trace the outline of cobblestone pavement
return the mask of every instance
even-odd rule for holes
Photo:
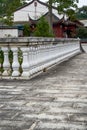
[[[37,76],[30,80],[0,80],[0,130],[87,130],[87,54],[84,53],[77,56],[76,56],[70,60],[63,63],[59,65],[57,65],[53,68]]]

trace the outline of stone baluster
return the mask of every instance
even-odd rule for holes
[[[28,56],[29,54],[28,60],[29,58],[29,64],[30,68],[29,73],[31,75],[35,72],[33,71],[34,65],[34,49],[32,45],[30,48],[29,46],[29,51]]]
[[[57,44],[56,46],[55,44],[55,50],[56,54],[55,52],[56,60],[57,63],[61,57],[62,53],[63,53],[62,50],[61,44]]]
[[[63,54],[64,55],[65,52],[66,54],[66,49],[65,45],[66,47],[65,43],[63,46],[62,42],[59,46],[60,49],[59,54],[60,58]]]
[[[60,51],[59,45],[57,44],[55,45],[54,45],[53,49],[54,47],[54,55],[58,56],[58,55]]]
[[[41,60],[41,55],[39,53],[40,51],[38,45],[37,46],[35,49],[35,61],[36,67],[35,72],[39,72],[37,71],[41,70],[40,61],[41,63],[40,58]]]
[[[2,75],[4,76],[8,76],[10,71],[10,64],[8,56],[8,51],[9,51],[8,47],[2,47],[2,50],[4,54],[4,58],[3,67],[4,71]]]
[[[43,69],[46,68],[49,56],[49,52],[48,45],[44,45],[43,54],[44,63],[46,64],[43,65]]]
[[[39,56],[39,62],[43,62],[44,60],[44,56],[45,52],[44,54],[45,46],[44,45],[40,45],[39,48],[39,53],[38,58]]]
[[[33,46],[32,49],[32,69],[30,73],[32,74],[36,72],[37,72],[37,63],[36,50],[36,46]]]
[[[50,53],[49,54],[51,60],[53,57],[52,53],[53,49],[53,45],[50,45],[50,49],[49,47],[50,51]]]
[[[50,59],[54,58],[53,57],[52,50],[53,52],[53,45],[50,45]]]
[[[45,67],[50,66],[50,61],[51,63],[50,59],[52,54],[51,55],[51,50],[50,45],[47,45],[46,52],[47,53],[46,62],[47,62]]]
[[[39,64],[39,46],[37,46],[36,51],[36,64]]]
[[[52,50],[53,46],[51,45],[49,45],[49,59],[52,59]]]
[[[48,52],[47,50],[48,58],[49,61],[51,56],[52,55],[51,52],[51,45],[48,45],[47,48]]]
[[[36,61],[37,67],[36,71],[42,70],[41,69],[42,57],[42,45],[38,45],[36,49]]]
[[[33,65],[33,47],[31,45],[30,50],[30,54],[31,58],[29,60],[32,67]]]
[[[13,57],[12,70],[13,68],[12,76],[15,77],[19,76],[20,75],[19,68],[20,65],[18,61],[18,48],[16,47],[10,49],[13,51]]]
[[[29,77],[30,76],[29,69],[30,66],[29,63],[30,65],[29,60],[29,48],[25,47],[23,47],[22,49],[21,47],[22,54],[23,52],[23,56],[22,69],[23,70],[22,75],[24,77]]]
[[[48,49],[47,45],[45,46],[44,47],[44,53],[43,51],[44,55],[43,53],[44,57],[44,61],[47,61],[48,57]]]
[[[37,71],[39,71],[43,68],[41,66],[43,57],[42,56],[42,45],[38,45],[37,48],[37,55],[36,53],[37,61]]]
[[[43,54],[42,45],[38,45],[37,50],[37,64],[41,66],[37,66],[39,67],[37,69],[38,71],[42,69],[42,65],[41,67],[42,62],[43,58],[43,56],[42,52]]]
[[[50,45],[47,45],[47,47],[46,51],[47,55],[46,59],[49,60],[50,58]]]
[[[50,47],[50,64],[49,62],[50,65],[54,63],[56,60],[56,53],[55,46],[51,44]],[[56,48],[57,50],[57,47]]]
[[[36,60],[35,55],[36,51],[35,53],[35,49],[32,45],[31,47],[29,47],[28,55],[29,67],[29,75],[32,75],[34,73],[34,69]],[[34,62],[34,60],[35,60],[35,61]]]
[[[36,58],[35,56],[36,60],[36,64],[38,64],[38,45],[36,48]]]
[[[60,52],[58,50],[58,46],[54,45],[53,44],[53,48],[52,53],[54,59],[58,54]]]
[[[29,66],[32,67],[32,47],[29,47],[28,52],[28,56]]]
[[[33,60],[32,65],[34,65],[36,64],[36,47],[33,46],[32,49],[32,62]]]

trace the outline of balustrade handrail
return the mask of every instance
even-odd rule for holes
[[[9,37],[7,38],[0,38],[0,47],[5,46],[28,46],[33,45],[31,46],[36,45],[47,44],[47,43],[51,44],[50,43],[56,44],[60,44],[62,41],[62,43],[66,43],[67,40],[67,43],[71,41],[80,41],[80,39],[76,38],[51,38],[37,37],[15,37],[13,38]]]
[[[58,64],[81,52],[80,47],[80,41],[79,39],[75,39],[71,38],[72,39],[66,38],[62,38],[64,39],[58,38],[52,38],[34,37],[19,37],[17,38],[0,38],[0,49],[3,53],[3,62],[0,63],[1,69],[0,67],[1,73],[1,78],[6,77],[11,77],[9,78],[15,77],[19,78],[28,77],[28,78],[36,73],[45,69],[46,68],[55,64]],[[10,49],[12,51],[11,55],[12,59],[9,58],[9,53]],[[19,59],[19,52],[20,50],[22,55],[21,55]],[[21,63],[20,61],[21,59]],[[20,70],[21,68],[21,72]]]

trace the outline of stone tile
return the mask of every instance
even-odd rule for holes
[[[46,72],[39,75],[38,75],[30,80],[10,80],[0,79],[0,130],[87,130],[87,54],[83,53],[83,54],[78,55],[68,61],[64,62],[59,65],[57,65],[51,69],[46,71]]]

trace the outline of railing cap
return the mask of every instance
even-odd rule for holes
[[[56,44],[63,42],[64,44],[67,40],[67,42],[72,41],[80,41],[80,39],[76,38],[78,39],[72,38],[54,38],[40,37],[10,37],[8,38],[0,38],[0,46],[27,46],[32,45],[43,44],[47,44],[48,42],[53,43],[58,43]]]

